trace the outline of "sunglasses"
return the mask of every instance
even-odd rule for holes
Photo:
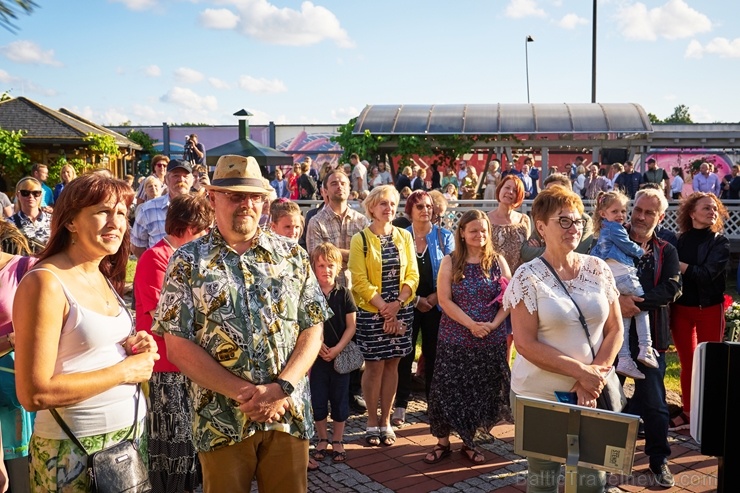
[[[231,203],[236,204],[240,204],[247,200],[251,201],[252,204],[261,204],[266,200],[266,196],[262,194],[252,193],[254,194],[247,193],[243,193],[229,192],[219,191],[218,193],[225,195]]]
[[[36,198],[38,198],[42,195],[42,191],[38,190],[20,190],[19,192],[22,197],[26,197],[26,198],[32,195]]]
[[[433,209],[433,205],[429,204],[423,204],[419,203],[414,205],[415,208],[420,211],[427,210],[431,210]]]

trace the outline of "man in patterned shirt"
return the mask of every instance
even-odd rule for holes
[[[322,322],[333,315],[310,268],[307,253],[295,243],[259,228],[258,223],[270,186],[261,176],[259,166],[254,158],[228,155],[219,158],[211,185],[207,186],[211,203],[215,210],[216,226],[206,236],[180,247],[170,259],[159,304],[155,313],[153,332],[164,335],[170,360],[193,382],[194,430],[193,436],[202,466],[205,493],[229,491],[249,493],[252,480],[256,477],[260,491],[306,491],[309,440],[314,431],[307,374],[322,345]]]

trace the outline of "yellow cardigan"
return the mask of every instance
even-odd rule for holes
[[[359,232],[351,238],[348,266],[351,273],[353,298],[358,307],[369,312],[377,313],[378,309],[369,302],[373,297],[381,292],[382,282],[382,261],[380,240],[367,226],[363,231],[365,235],[367,244],[367,256],[363,251],[363,240]],[[394,226],[392,234],[392,239],[399,252],[400,267],[399,284],[399,293],[404,284],[410,287],[411,294],[406,302],[406,306],[415,299],[415,293],[419,283],[419,275],[412,235],[407,231]]]

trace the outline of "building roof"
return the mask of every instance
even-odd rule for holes
[[[26,132],[22,139],[25,144],[37,144],[60,143],[85,146],[89,144],[83,140],[89,133],[107,135],[112,136],[120,147],[142,150],[140,146],[122,135],[87,120],[65,109],[53,110],[24,97],[18,97],[0,103],[0,128],[7,130],[22,130]]]
[[[466,135],[535,134],[561,134],[652,133],[652,126],[644,109],[639,104],[610,104],[592,103],[564,104],[500,104],[399,105],[367,105],[359,116],[353,132],[360,135],[367,130],[376,135]]]

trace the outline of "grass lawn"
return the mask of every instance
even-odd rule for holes
[[[134,260],[130,259],[127,265],[126,276],[126,282],[132,284],[137,264],[137,260]]]

